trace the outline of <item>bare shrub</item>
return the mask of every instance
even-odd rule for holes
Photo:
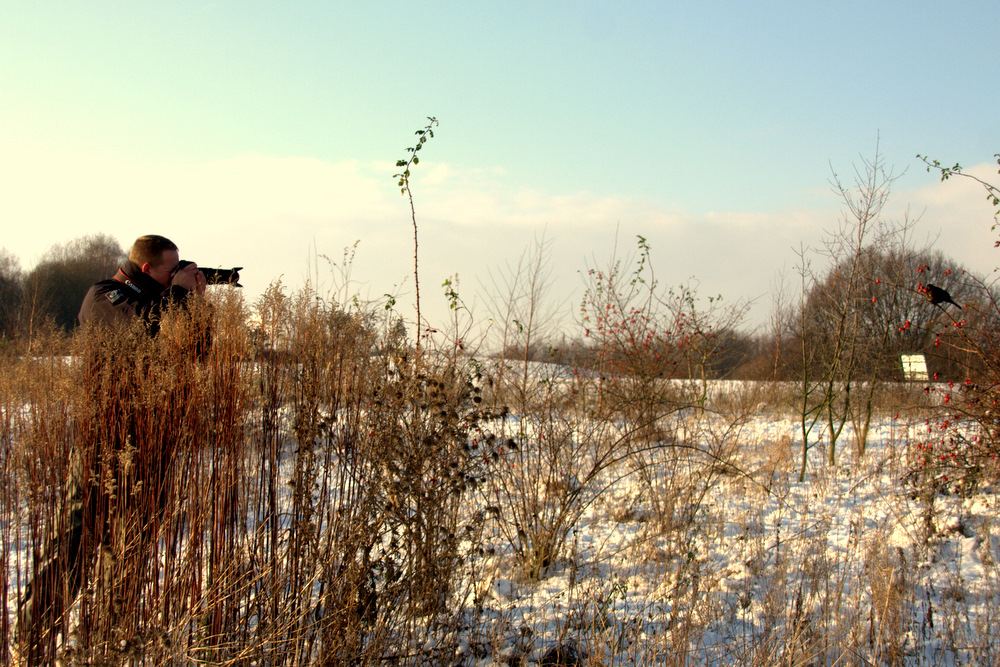
[[[2,504],[7,526],[27,526],[27,534],[2,530],[7,552],[34,554],[34,564],[23,563],[24,580],[4,587],[9,596],[22,597],[30,579],[40,606],[30,650],[40,662],[51,658],[59,645],[81,660],[117,660],[135,656],[186,656],[220,662],[286,657],[351,659],[384,654],[389,632],[406,644],[433,626],[422,619],[458,612],[448,606],[456,569],[476,523],[460,502],[492,462],[487,450],[471,451],[466,436],[485,413],[466,369],[428,366],[425,360],[397,365],[389,354],[379,356],[372,323],[363,312],[349,313],[306,292],[288,298],[277,286],[259,303],[259,329],[252,333],[244,306],[234,294],[166,316],[155,341],[140,331],[90,332],[77,338],[78,362],[65,363],[53,348],[66,345],[57,335],[37,360],[3,365],[4,471],[11,484]],[[70,537],[77,522],[86,529],[78,547]],[[63,485],[76,469],[77,489]]]
[[[583,513],[599,495],[607,483],[602,474],[619,463],[624,455],[623,436],[613,427],[603,424],[579,422],[550,415],[549,419],[534,423],[522,420],[516,433],[508,441],[508,450],[494,486],[495,492],[489,500],[499,508],[501,531],[512,545],[525,576],[536,579],[562,554],[568,537]]]

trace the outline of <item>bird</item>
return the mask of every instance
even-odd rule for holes
[[[938,305],[944,303],[950,303],[961,308],[961,306],[954,301],[948,291],[942,288],[932,284],[927,284],[923,292],[928,301],[932,304]]]

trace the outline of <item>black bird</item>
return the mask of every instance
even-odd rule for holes
[[[961,306],[954,301],[948,291],[942,288],[932,284],[927,284],[924,290],[924,295],[930,303],[936,305],[944,303],[950,303],[961,308]]]

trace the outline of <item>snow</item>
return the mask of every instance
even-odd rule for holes
[[[583,654],[609,661],[657,662],[657,655],[677,655],[682,642],[692,664],[743,664],[758,656],[768,665],[768,636],[777,635],[785,652],[801,640],[804,651],[832,664],[848,645],[850,655],[885,656],[891,649],[909,664],[975,664],[986,655],[996,656],[1000,642],[996,614],[1000,596],[996,566],[1000,545],[995,531],[997,498],[993,488],[981,489],[973,498],[936,497],[932,510],[899,481],[904,477],[905,449],[899,446],[900,422],[887,418],[874,425],[865,457],[857,459],[846,445],[853,437],[848,426],[839,443],[845,448],[836,467],[827,468],[822,448],[811,451],[807,479],[799,484],[794,464],[763,481],[760,474],[725,474],[698,506],[694,522],[674,535],[663,532],[646,519],[651,511],[634,477],[621,478],[584,512],[575,528],[571,550],[536,581],[518,580],[512,559],[498,561],[490,594],[482,609],[487,626],[503,626],[500,661],[525,648],[524,633],[532,638],[528,659],[573,637]],[[783,442],[785,461],[799,460],[798,424],[792,420],[757,417],[741,428],[741,458],[746,471],[764,463],[769,449]],[[827,653],[804,644],[823,639],[837,646]],[[640,498],[629,513],[615,511],[626,498]],[[928,510],[935,530],[930,536],[924,526]],[[498,656],[489,656],[476,664],[496,664]]]
[[[558,648],[597,664],[846,664],[887,661],[918,665],[985,664],[1000,657],[1000,538],[997,487],[984,484],[970,497],[936,495],[931,504],[906,482],[907,444],[924,426],[886,415],[873,425],[864,457],[855,455],[850,424],[840,438],[837,465],[829,466],[822,445],[810,450],[806,478],[799,483],[800,424],[789,417],[759,414],[738,425],[705,423],[726,417],[687,416],[681,437],[712,433],[735,439],[733,464],[716,469],[706,491],[677,514],[690,520],[671,526],[659,521],[649,489],[636,474],[608,473],[590,482],[599,490],[584,507],[559,558],[532,580],[520,570],[511,545],[494,522],[486,540],[486,555],[468,563],[462,603],[471,611],[457,643],[459,663],[486,667],[522,658],[540,664]],[[8,556],[8,582],[23,581],[27,555],[14,549]],[[282,476],[292,475],[287,458]]]

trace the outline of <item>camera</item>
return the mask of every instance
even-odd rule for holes
[[[231,269],[212,268],[198,267],[200,272],[205,276],[207,284],[212,285],[231,285],[237,287],[243,287],[239,282],[239,272],[244,267],[235,267]],[[192,263],[190,260],[181,260],[178,265],[178,269],[182,268]]]

